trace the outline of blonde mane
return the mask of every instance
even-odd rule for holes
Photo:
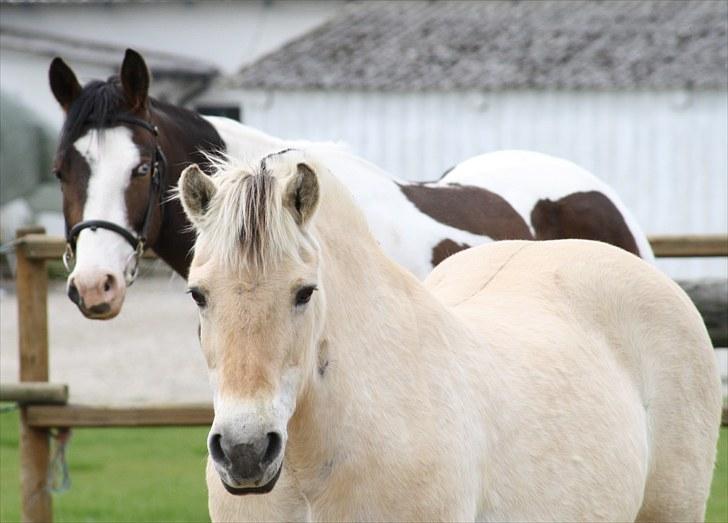
[[[205,215],[196,228],[198,237],[197,248],[214,251],[228,268],[241,268],[263,271],[287,257],[297,258],[300,254],[300,249],[304,236],[292,216],[282,205],[282,196],[287,174],[274,173],[267,165],[267,160],[286,151],[264,157],[257,165],[238,160],[226,155],[207,156],[213,171],[211,178],[217,189],[209,203]]]

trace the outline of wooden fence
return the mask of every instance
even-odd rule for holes
[[[52,522],[52,499],[47,483],[50,460],[50,432],[51,428],[88,427],[196,426],[209,426],[214,418],[211,405],[129,406],[125,407],[90,406],[66,404],[68,393],[66,386],[48,384],[49,370],[47,299],[48,280],[46,261],[60,259],[65,246],[64,239],[46,236],[41,229],[25,229],[18,232],[16,248],[17,260],[17,291],[19,334],[20,380],[24,383],[18,386],[7,385],[0,388],[0,400],[17,401],[20,405],[20,446],[21,506],[22,520],[28,522]],[[650,238],[657,257],[728,257],[728,235],[709,236],[665,236]]]

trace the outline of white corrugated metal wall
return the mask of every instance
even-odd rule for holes
[[[725,91],[705,92],[597,92],[399,93],[293,91],[271,93],[230,91],[205,97],[241,101],[245,123],[280,137],[326,140],[338,139],[349,143],[356,152],[398,176],[412,180],[433,180],[449,167],[470,156],[493,150],[511,148],[531,149],[563,157],[579,163],[616,188],[648,233],[724,233],[728,231],[728,96]],[[661,266],[675,277],[728,276],[728,262],[722,260],[660,261]]]

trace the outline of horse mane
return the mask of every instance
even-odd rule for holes
[[[120,115],[128,112],[127,105],[119,77],[115,75],[109,77],[106,81],[92,80],[85,85],[77,99],[72,103],[67,113],[60,135],[58,151],[62,152],[67,150],[73,143],[90,129],[101,129],[107,127]],[[185,124],[191,128],[210,126],[198,113],[156,99],[150,96],[148,100],[149,106],[152,111],[158,112]],[[223,149],[224,145],[213,130],[213,134],[208,133],[201,137],[204,143],[214,149]]]
[[[65,151],[79,138],[84,135],[89,128],[99,129],[109,124],[107,123],[120,113],[125,103],[123,92],[118,77],[112,76],[107,81],[95,80],[91,81],[85,85],[77,99],[72,103],[68,111],[61,131],[58,150]]]
[[[220,154],[206,156],[214,172],[212,177],[217,189],[198,228],[198,232],[206,247],[216,253],[223,253],[222,258],[229,268],[251,268],[264,272],[287,256],[299,260],[303,236],[291,213],[282,206],[282,193],[284,186],[280,177],[273,174],[266,164],[268,156],[252,167],[236,159]]]

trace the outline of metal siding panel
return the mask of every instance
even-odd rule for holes
[[[436,179],[449,167],[470,156],[497,149],[530,149],[567,158],[587,168],[615,188],[648,233],[728,233],[728,105],[725,92],[586,92],[420,93],[316,92],[275,92],[272,103],[245,105],[246,123],[275,135],[320,140],[344,140],[360,155],[400,177],[412,180]],[[724,260],[661,260],[658,264],[676,278],[712,275],[728,276],[728,263]]]

